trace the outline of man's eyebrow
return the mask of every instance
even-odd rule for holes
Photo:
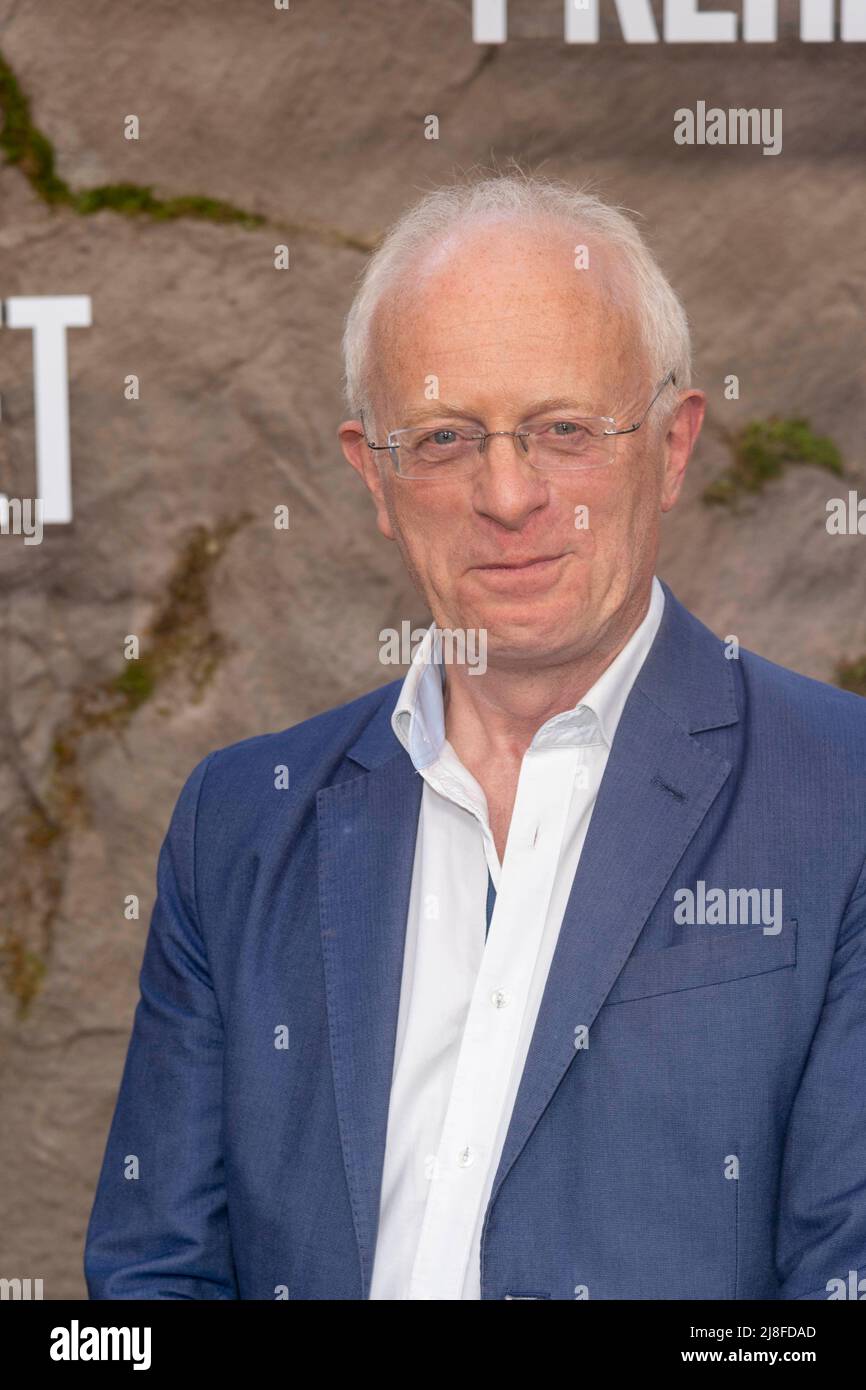
[[[461,419],[481,424],[480,416],[459,406],[441,401],[437,401],[407,413],[403,423],[408,427],[435,419]],[[579,415],[590,415],[594,413],[584,402],[567,397],[550,397],[532,403],[521,412],[521,423],[537,415],[557,410],[566,411]]]
[[[424,423],[429,420],[443,418],[457,418],[466,420],[476,423],[481,423],[478,415],[466,410],[459,406],[437,400],[426,406],[422,406],[405,414],[404,423],[408,426]]]
[[[550,397],[535,402],[523,412],[523,418],[528,420],[533,416],[554,411],[566,411],[577,415],[592,416],[595,412],[582,400],[578,400],[572,397]]]

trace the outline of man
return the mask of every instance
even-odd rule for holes
[[[339,429],[344,454],[371,491],[380,531],[396,543],[435,620],[406,678],[303,724],[210,754],[185,784],[163,850],[134,1030],[88,1235],[86,1269],[92,1297],[360,1299],[824,1299],[866,1263],[866,705],[718,641],[654,578],[661,515],[675,505],[706,402],[690,384],[688,327],[680,304],[630,220],[593,198],[542,179],[503,177],[433,193],[403,217],[370,261],[347,323],[344,347],[351,416]]]

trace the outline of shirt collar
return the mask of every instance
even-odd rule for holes
[[[650,601],[646,615],[627,643],[576,706],[553,717],[539,728],[529,746],[534,749],[582,745],[602,741],[610,748],[629,693],[656,636],[665,605],[664,591],[658,579],[653,577]],[[445,740],[443,689],[445,676],[444,663],[432,659],[435,627],[433,622],[416,650],[391,716],[391,725],[396,736],[409,754],[416,769],[420,771],[434,763],[440,756]]]

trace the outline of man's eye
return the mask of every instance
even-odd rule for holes
[[[560,437],[564,437],[573,436],[579,434],[587,434],[586,430],[580,423],[575,421],[564,420],[552,423],[548,428],[551,433]]]
[[[438,447],[443,447],[452,445],[457,441],[458,436],[456,431],[449,429],[440,429],[430,433],[422,440],[422,444],[430,443]]]

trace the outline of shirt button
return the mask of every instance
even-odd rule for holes
[[[495,1008],[500,1009],[506,1006],[508,1002],[508,998],[502,989],[496,989],[490,996],[491,1002]]]
[[[468,1145],[460,1153],[457,1160],[459,1165],[464,1168],[468,1168],[474,1161],[475,1155]]]

